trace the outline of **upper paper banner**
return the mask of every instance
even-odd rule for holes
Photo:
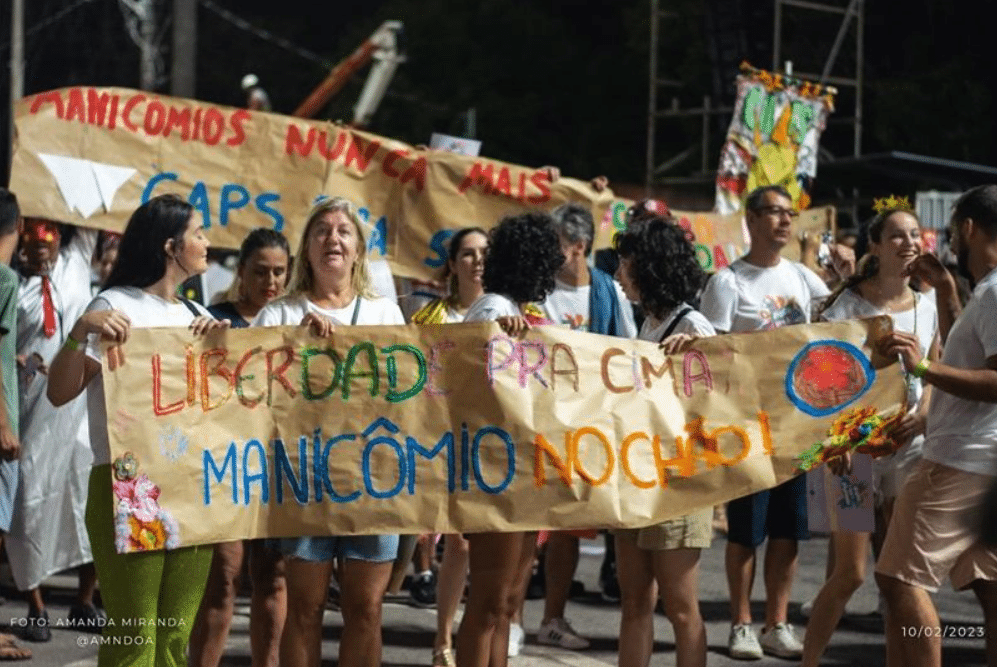
[[[718,170],[715,211],[722,213],[733,213],[742,210],[744,197],[757,187],[767,185],[783,185],[789,192],[798,211],[808,208],[813,180],[816,174],[819,140],[833,106],[833,97],[824,86],[744,66],[744,71],[737,79],[737,98],[726,141],[722,149]]]
[[[118,551],[144,550],[265,536],[496,531],[646,525],[770,487],[798,474],[798,455],[824,437],[836,419],[859,408],[880,414],[898,411],[906,389],[897,365],[876,369],[866,341],[890,320],[877,320],[789,327],[766,332],[699,339],[689,351],[666,358],[655,344],[540,326],[521,339],[508,338],[492,323],[433,326],[341,326],[330,339],[317,339],[298,326],[219,331],[196,341],[181,329],[132,329],[122,363],[115,349],[105,350],[104,381],[113,467]]]
[[[394,140],[325,122],[233,108],[127,89],[78,87],[61,89],[26,97],[17,104],[15,112],[16,141],[12,164],[11,189],[18,194],[24,214],[121,232],[134,209],[154,195],[173,191],[188,198],[201,214],[212,241],[221,247],[238,248],[248,231],[261,225],[284,232],[293,246],[298,243],[306,215],[320,196],[339,195],[357,203],[372,230],[370,241],[373,257],[386,256],[399,276],[427,277],[444,262],[443,242],[451,229],[472,225],[492,227],[503,215],[575,201],[589,205],[600,219],[612,201],[612,192],[596,193],[586,183],[566,177],[551,183],[544,171],[483,158],[462,156],[443,151],[422,151]]]
[[[199,210],[213,244],[236,249],[250,230],[260,225],[282,231],[294,247],[298,242],[307,213],[320,195],[341,195],[357,203],[370,228],[368,247],[373,258],[387,257],[396,275],[427,279],[435,277],[446,261],[445,241],[457,228],[474,225],[489,229],[504,215],[537,208],[548,210],[569,200],[589,206],[598,222],[595,247],[608,247],[617,231],[625,227],[625,213],[631,202],[615,198],[609,190],[598,195],[584,182],[564,177],[551,184],[543,170],[441,151],[420,151],[394,140],[328,123],[227,107],[118,88],[67,88],[27,97],[17,104],[15,115],[16,138],[10,182],[25,215],[121,232],[134,209],[152,196],[166,192],[182,194]],[[741,255],[746,245],[740,217],[676,211],[678,221],[695,234],[700,261],[706,270],[721,268]],[[811,222],[823,231],[831,223],[827,210],[819,208],[797,226],[804,231]],[[797,260],[792,246],[786,256]]]

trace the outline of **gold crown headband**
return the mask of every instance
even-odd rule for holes
[[[898,210],[911,211],[913,210],[908,197],[897,197],[891,194],[890,196],[881,198],[874,199],[872,208],[878,213],[888,210]]]

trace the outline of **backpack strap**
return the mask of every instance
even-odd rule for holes
[[[690,305],[685,305],[672,319],[662,336],[659,342],[663,341],[672,334],[677,326],[693,309]]]
[[[195,318],[204,316],[204,314],[199,311],[190,300],[182,296],[178,297],[183,304],[188,308]]]

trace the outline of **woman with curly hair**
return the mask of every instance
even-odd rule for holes
[[[677,667],[703,667],[706,663],[706,634],[698,603],[698,567],[701,549],[710,547],[712,535],[712,508],[703,509],[647,528],[615,530],[616,552],[622,611],[619,646],[619,666],[624,667],[647,667],[652,653],[656,581],[666,614],[674,629]],[[649,217],[636,222],[615,237],[614,245],[621,258],[616,276],[628,298],[642,306],[646,317],[637,338],[663,344],[666,354],[675,353],[689,338],[714,335],[715,331],[706,318],[691,306],[705,282],[706,276],[697,262],[694,249],[683,230],[669,218]]]
[[[485,294],[472,305],[464,321],[498,321],[510,335],[518,334],[533,325],[547,323],[534,303],[543,300],[555,287],[554,277],[564,260],[559,240],[548,215],[540,213],[526,213],[505,218],[491,231],[483,278]],[[510,622],[518,600],[517,580],[526,559],[532,559],[536,533],[505,532],[467,534],[469,545],[470,591],[457,637],[457,666],[462,667],[506,667]]]

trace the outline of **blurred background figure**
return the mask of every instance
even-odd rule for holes
[[[246,102],[246,108],[258,111],[271,111],[272,107],[269,97],[265,90],[259,84],[259,79],[255,74],[249,73],[244,76],[241,82],[241,86],[247,95]]]

